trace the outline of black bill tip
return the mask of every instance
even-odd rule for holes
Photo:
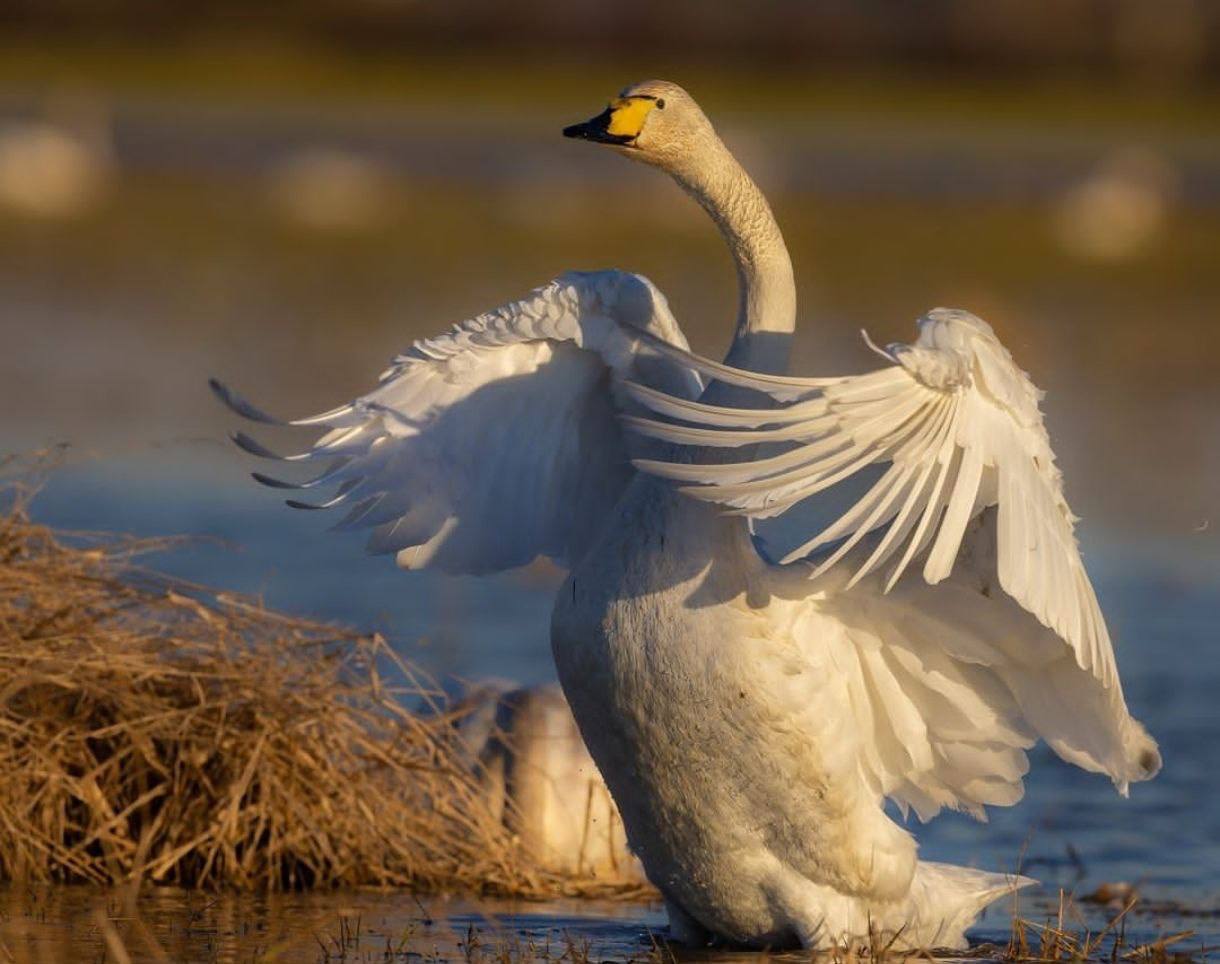
[[[562,132],[565,137],[585,140],[597,143],[617,145],[628,145],[635,139],[629,136],[609,133],[608,129],[612,116],[612,109],[607,107],[602,113],[587,121],[565,127]]]

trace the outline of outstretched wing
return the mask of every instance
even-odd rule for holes
[[[768,410],[715,408],[686,400],[670,400],[647,388],[635,388],[633,394],[655,410],[693,424],[690,428],[631,417],[632,427],[645,434],[687,444],[739,446],[761,442],[791,442],[781,454],[729,464],[681,464],[644,459],[637,464],[651,473],[687,483],[682,491],[756,517],[774,516],[879,462],[888,466],[859,499],[830,525],[803,541],[780,561],[787,563],[824,551],[813,572],[820,576],[872,536],[868,554],[856,553],[851,585],[893,560],[885,582],[889,590],[918,558],[926,581],[935,585],[950,574],[969,522],[988,506],[998,505],[998,578],[1002,588],[1074,649],[1078,663],[1108,686],[1117,681],[1112,646],[1074,537],[1074,519],[1064,499],[1061,480],[1038,407],[1039,393],[984,322],[964,311],[936,309],[919,321],[919,340],[887,349],[895,365],[862,376],[809,380],[727,373],[736,383],[784,398],[801,397],[786,408]],[[704,365],[716,378],[726,378],[725,367]]]
[[[981,805],[1019,798],[1025,746],[1038,735],[1073,763],[1110,774],[1119,787],[1154,774],[1160,763],[1155,744],[1126,711],[1109,635],[1075,541],[1074,524],[1039,410],[1040,395],[986,323],[964,311],[936,309],[920,320],[918,341],[883,351],[893,365],[858,377],[810,379],[754,375],[700,359],[692,364],[712,377],[766,393],[787,404],[766,409],[736,409],[671,397],[646,386],[631,386],[633,397],[668,420],[626,416],[642,434],[686,446],[755,446],[743,461],[706,464],[697,457],[636,461],[647,472],[683,483],[683,491],[753,518],[779,516],[806,500],[827,500],[828,490],[855,484],[854,499],[819,531],[798,533],[773,586],[791,596],[811,596],[805,575],[829,579],[813,610],[831,619],[845,646],[840,666],[862,729],[874,734],[862,764],[879,790],[926,813],[948,804],[981,813]],[[1075,692],[1069,706],[1057,701]]]
[[[272,487],[304,489],[337,486],[333,496],[316,502],[288,501],[296,508],[347,508],[337,528],[371,528],[370,551],[395,554],[403,568],[435,567],[447,572],[473,574],[519,566],[542,554],[567,565],[580,557],[634,474],[618,415],[617,386],[627,377],[679,397],[697,397],[701,382],[690,367],[656,352],[653,344],[687,345],[660,292],[643,277],[615,271],[567,274],[518,300],[454,326],[447,334],[419,341],[397,358],[370,393],[324,414],[283,423],[261,412],[215,381],[212,388],[236,413],[258,422],[320,427],[328,430],[307,452],[280,457],[242,432],[232,436],[240,447],[259,456],[323,466],[318,474],[304,482],[288,482],[259,473],[254,478]]]

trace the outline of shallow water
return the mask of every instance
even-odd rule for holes
[[[295,964],[332,960],[386,962],[461,959],[470,945],[507,946],[532,961],[531,946],[543,957],[549,947],[557,959],[567,941],[596,948],[596,959],[622,960],[645,955],[664,923],[656,908],[594,901],[562,901],[532,904],[516,902],[415,898],[408,895],[353,892],[273,895],[260,897],[212,896],[163,888],[132,898],[129,893],[60,886],[38,891],[0,890],[0,960],[68,962],[106,959],[106,942],[117,937],[133,961],[216,962],[220,964],[267,961]]]
[[[402,893],[334,892],[257,896],[207,895],[161,887],[134,897],[130,892],[77,887],[0,890],[0,959],[18,964],[60,964],[117,959],[116,944],[135,962],[319,964],[332,961],[393,963],[415,961],[485,960],[537,961],[579,960],[624,962],[654,960],[705,961],[734,964],[765,960],[796,961],[810,959],[797,953],[768,954],[722,949],[691,951],[666,943],[664,911],[657,905],[565,900],[531,903],[515,901],[416,897]],[[1129,913],[1123,937],[1132,948],[1192,929],[1196,935],[1172,945],[1201,959],[1219,959],[1205,949],[1220,937],[1217,914],[1198,915],[1177,907]],[[1010,940],[1010,908],[996,908],[975,928],[976,954],[986,959],[988,943],[1003,946]],[[1064,930],[1099,935],[1114,916],[1113,909],[1077,905],[1065,920]],[[1030,900],[1021,907],[1021,916],[1034,921],[1059,919],[1057,902]]]

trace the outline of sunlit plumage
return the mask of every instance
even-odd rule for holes
[[[692,355],[661,294],[643,277],[617,272],[573,273],[405,352],[363,398],[298,424],[328,429],[311,450],[286,458],[320,464],[322,472],[301,486],[338,485],[336,494],[312,505],[348,509],[343,527],[370,527],[372,550],[396,553],[400,565],[466,573],[492,572],[548,555],[571,570],[554,604],[552,644],[561,681],[584,738],[622,813],[630,844],[665,899],[675,937],[695,943],[715,938],[748,945],[834,946],[880,929],[910,947],[957,946],[980,909],[1027,880],[917,860],[914,838],[882,809],[887,798],[927,819],[946,807],[975,813],[1020,799],[1028,749],[1042,738],[1065,760],[1109,776],[1121,791],[1160,768],[1156,745],[1126,709],[1105,624],[1082,563],[1034,388],[984,322],[965,312],[938,308],[921,320],[917,341],[885,350],[886,366],[862,375],[808,379],[783,376],[796,314],[791,264],[768,204],[682,88],[656,80],[631,87],[600,116],[564,131],[664,169],[709,212],[726,238],[741,284],[736,333],[725,365]],[[222,398],[247,418],[272,420],[218,385]],[[241,434],[237,442],[258,456],[272,453]]]

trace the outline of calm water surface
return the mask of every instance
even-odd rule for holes
[[[688,951],[665,944],[665,915],[658,905],[566,900],[532,903],[508,901],[417,898],[406,894],[353,892],[243,896],[212,896],[163,888],[140,895],[80,887],[62,887],[42,890],[0,889],[0,956],[17,964],[70,964],[117,959],[112,949],[117,943],[132,962],[172,962],[184,964],[325,964],[329,962],[392,964],[433,961],[572,961],[571,949],[586,953],[589,961],[625,962],[655,960],[701,961],[722,964],[810,960],[801,954],[766,954],[727,950]],[[1124,936],[1134,947],[1193,929],[1195,935],[1173,946],[1203,960],[1220,959],[1206,949],[1220,936],[1216,915],[1166,907],[1129,913]],[[1003,946],[1009,941],[1011,907],[996,907],[975,927],[976,954],[986,960],[988,943]],[[1068,928],[1075,934],[1100,934],[1115,913],[1111,908],[1074,907]],[[1057,919],[1057,901],[1030,899],[1019,910],[1029,920]]]

